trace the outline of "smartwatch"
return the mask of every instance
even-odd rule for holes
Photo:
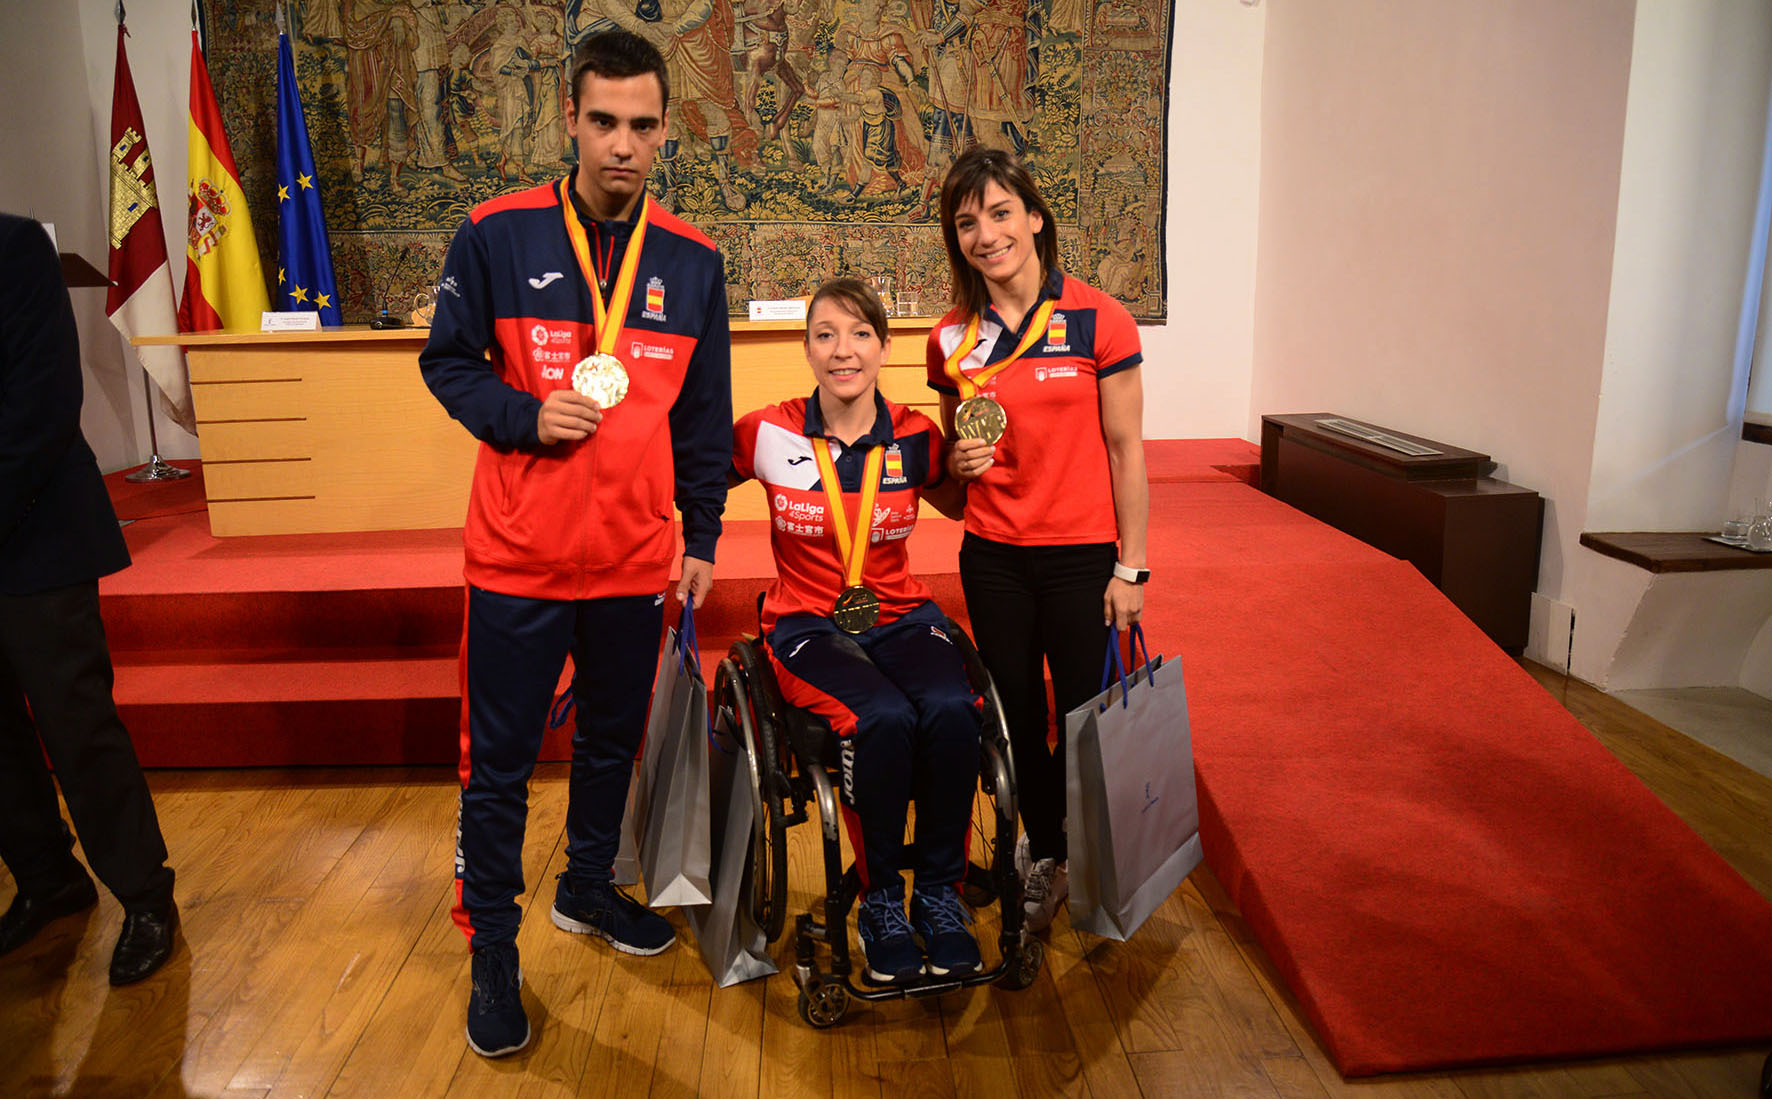
[[[1149,568],[1135,568],[1116,561],[1113,568],[1114,577],[1123,581],[1137,585],[1141,585],[1147,582],[1150,576]]]

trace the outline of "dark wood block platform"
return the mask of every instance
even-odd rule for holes
[[[1263,416],[1261,488],[1269,494],[1376,547],[1410,562],[1504,650],[1518,654],[1527,642],[1531,593],[1536,586],[1544,501],[1535,491],[1487,476],[1495,466],[1489,455],[1358,421],[1351,421],[1438,452],[1430,455],[1411,455],[1319,426],[1321,419],[1352,419],[1332,413]]]

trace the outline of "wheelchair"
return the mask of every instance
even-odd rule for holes
[[[949,618],[946,628],[960,653],[973,690],[984,700],[980,781],[993,806],[994,833],[983,845],[988,865],[969,864],[961,895],[974,909],[1001,900],[1000,961],[967,976],[924,977],[910,983],[877,986],[854,983],[848,921],[861,889],[855,865],[844,866],[841,846],[839,741],[826,720],[784,702],[762,639],[748,636],[735,643],[718,667],[710,703],[713,720],[746,747],[755,812],[746,902],[769,943],[777,942],[787,922],[786,828],[809,820],[808,804],[815,804],[821,829],[824,867],[823,920],[814,908],[795,917],[795,977],[799,1015],[820,1030],[840,1023],[854,1000],[875,1001],[936,996],[964,987],[992,983],[1019,990],[1033,984],[1043,963],[1044,945],[1024,927],[1021,883],[1012,863],[1019,816],[1013,762],[1000,702],[986,669],[969,637]],[[829,969],[818,963],[820,945],[829,949]]]

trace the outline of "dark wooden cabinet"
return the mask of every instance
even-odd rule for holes
[[[1517,655],[1526,645],[1531,593],[1536,586],[1544,502],[1537,492],[1489,477],[1496,464],[1487,455],[1383,428],[1374,429],[1439,453],[1414,456],[1321,426],[1324,419],[1349,419],[1332,413],[1263,416],[1261,455],[1262,488],[1271,495],[1347,533],[1411,563],[1504,650]]]

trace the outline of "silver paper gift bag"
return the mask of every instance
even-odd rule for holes
[[[768,955],[764,933],[753,918],[749,901],[753,869],[755,795],[750,782],[751,762],[742,745],[730,738],[717,734],[709,747],[713,808],[713,903],[684,910],[705,964],[720,988],[777,973],[777,968]]]
[[[707,693],[696,654],[692,612],[687,603],[678,629],[669,631],[659,662],[647,723],[635,815],[639,864],[651,908],[700,905],[711,902],[710,859],[711,806],[708,770],[708,718]]]
[[[1104,673],[1105,690],[1067,715],[1065,744],[1069,888],[1071,926],[1122,942],[1129,938],[1199,864],[1202,854],[1185,690],[1181,666],[1146,655],[1130,675]],[[1118,633],[1110,630],[1109,667],[1119,666]],[[1143,648],[1142,630],[1133,626],[1134,652]]]

